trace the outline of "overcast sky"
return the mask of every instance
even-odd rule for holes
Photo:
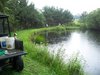
[[[29,3],[31,3],[31,2],[35,4],[35,6],[37,9],[41,9],[45,6],[52,6],[65,9],[66,11],[67,9],[74,15],[80,14],[84,11],[85,11],[89,12],[98,8],[100,8],[100,0],[29,0]]]

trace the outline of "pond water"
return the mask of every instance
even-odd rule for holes
[[[82,58],[80,59],[85,61],[85,64],[84,69],[87,74],[88,75],[100,75],[100,65],[99,67],[100,63],[100,32],[88,31],[69,31],[67,32],[62,33],[60,32],[53,33],[55,32],[46,33],[46,38],[47,36],[46,41],[47,39],[50,44],[49,43],[48,48],[51,50],[49,51],[55,50],[52,52],[58,52],[56,51],[60,48],[65,51],[65,53],[64,51],[65,55],[64,59],[65,58],[69,56],[73,55],[73,54],[78,52],[81,57]]]

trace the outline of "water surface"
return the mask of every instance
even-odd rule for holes
[[[69,56],[73,55],[73,54],[78,52],[81,58],[81,60],[84,60],[85,62],[85,66],[84,68],[87,74],[90,75],[100,75],[100,65],[99,67],[100,63],[100,32],[88,31],[67,31],[69,32],[59,33],[57,36],[58,31],[57,33],[48,33],[48,35],[46,35],[47,39],[51,44],[49,44],[48,49],[49,47],[50,51],[54,50],[56,53],[58,49],[61,48],[62,48],[62,50],[66,51],[64,52],[66,56],[63,58],[65,58]]]

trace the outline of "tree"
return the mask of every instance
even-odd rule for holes
[[[97,9],[89,13],[88,17],[87,15],[87,20],[88,28],[94,29],[98,29],[99,31],[100,27],[100,8]]]
[[[9,13],[10,17],[10,21],[12,24],[12,28],[15,28],[13,27],[20,29],[18,28],[23,29],[37,27],[42,27],[44,25],[45,19],[41,12],[37,11],[34,6],[34,4],[30,4],[29,6],[27,0],[9,0],[7,3],[7,9],[5,10],[8,15]]]
[[[82,13],[80,17],[79,22],[81,23],[81,27],[86,28],[87,28],[87,17],[88,15],[86,11]]]
[[[64,10],[60,8],[50,7],[47,6],[43,8],[43,13],[46,19],[46,23],[48,23],[50,25],[58,25],[59,23],[63,24],[71,22],[73,20],[73,16],[68,10]]]
[[[0,12],[4,12],[5,5],[8,0],[0,0]]]
[[[87,20],[86,19],[87,15],[88,15],[86,11],[82,13],[80,17],[80,22],[83,23]]]
[[[85,26],[85,28],[91,29],[95,29],[99,30],[100,28],[100,8],[97,9],[93,11],[88,14],[85,12],[83,12],[81,18],[80,16],[80,21],[81,25]]]
[[[72,21],[73,19],[73,15],[67,10],[66,9],[63,13],[63,23],[68,23]]]

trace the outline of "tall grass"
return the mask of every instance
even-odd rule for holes
[[[54,75],[84,75],[84,71],[83,70],[80,62],[77,57],[77,56],[74,57],[67,62],[68,63],[63,62],[63,54],[61,49],[59,49],[56,55],[54,54],[50,54],[50,53],[46,47],[42,45],[37,45],[33,44],[32,40],[31,42],[32,37],[35,37],[33,36],[34,32],[36,34],[37,32],[41,32],[46,30],[48,31],[57,30],[55,31],[60,30],[58,31],[62,30],[61,31],[66,29],[67,28],[60,26],[56,26],[58,27],[44,28],[36,30],[28,30],[23,32],[26,34],[22,36],[25,36],[26,35],[28,38],[25,37],[23,40],[23,37],[19,39],[22,39],[25,43],[25,49],[27,50],[28,54],[29,57],[33,60],[35,60],[39,62],[43,65],[49,67],[51,71],[53,74]],[[20,33],[20,32],[18,32],[19,34],[19,38],[21,34]]]
[[[25,67],[23,71],[21,72],[23,73],[19,73],[12,71],[7,71],[5,74],[3,71],[2,75],[84,75],[84,71],[83,70],[80,62],[77,58],[77,56],[69,60],[67,63],[63,62],[63,54],[61,54],[62,50],[60,48],[58,51],[56,55],[55,54],[51,54],[45,46],[41,45],[34,44],[31,40],[33,36],[34,38],[33,34],[37,34],[35,33],[40,32],[46,30],[50,31],[51,30],[63,30],[64,28],[65,31],[65,28],[61,27],[62,28],[60,29],[60,27],[50,27],[48,28],[44,28],[31,30],[27,30],[19,31],[17,32],[18,36],[18,39],[20,39],[24,41],[24,43],[25,51],[29,53],[26,55],[28,56],[24,57]]]

